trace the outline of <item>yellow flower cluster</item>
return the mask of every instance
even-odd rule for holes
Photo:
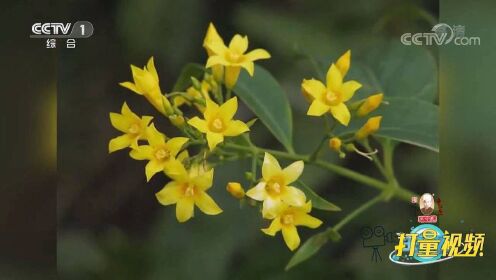
[[[332,63],[327,72],[325,83],[315,79],[304,79],[301,85],[302,93],[306,100],[311,102],[306,115],[313,116],[322,116],[328,113],[340,124],[347,127],[353,115],[350,109],[352,109],[357,117],[364,117],[377,109],[383,101],[383,93],[377,93],[348,106],[347,103],[353,98],[355,93],[363,86],[355,80],[343,81],[351,66],[351,51],[349,50],[342,54],[335,63]],[[356,140],[362,140],[375,133],[379,130],[382,118],[381,116],[376,116],[368,119],[364,125],[355,132],[354,138],[346,140],[349,142]],[[329,139],[329,145],[330,149],[338,153],[342,159],[345,155],[341,148],[344,140],[334,136]]]
[[[290,185],[299,178],[303,171],[304,165],[303,161],[299,161],[295,162],[283,169],[275,157],[268,153],[265,153],[262,169],[262,179],[256,186],[247,191],[246,195],[251,198],[257,201],[263,201],[262,214],[264,218],[272,220],[270,227],[261,230],[267,234],[273,236],[279,231],[282,231],[283,237],[286,244],[290,250],[296,249],[300,243],[300,239],[296,227],[301,226],[316,228],[321,225],[322,221],[309,215],[312,207],[310,200],[307,203],[305,194],[299,189]]]

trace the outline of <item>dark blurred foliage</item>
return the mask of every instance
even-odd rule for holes
[[[8,122],[2,117],[2,133],[3,155],[13,163],[2,169],[3,188],[16,187],[3,194],[6,203],[2,203],[1,275],[23,275],[12,279],[55,279],[46,268],[55,263],[54,178],[53,170],[54,122],[50,119],[55,101],[55,84],[58,92],[57,161],[58,178],[57,213],[58,234],[57,261],[60,279],[296,279],[306,278],[369,279],[388,278],[409,279],[442,277],[438,265],[408,268],[393,264],[387,260],[392,244],[380,249],[383,260],[377,263],[371,261],[371,249],[362,247],[359,230],[364,226],[383,225],[387,231],[404,231],[414,224],[411,206],[399,201],[379,204],[344,228],[342,242],[328,244],[315,257],[288,272],[282,270],[291,256],[280,235],[272,239],[258,230],[266,224],[254,208],[240,206],[224,189],[226,181],[243,180],[243,171],[249,168],[249,162],[234,163],[218,168],[212,195],[225,211],[221,216],[211,217],[198,212],[194,219],[182,225],[176,222],[173,207],[162,207],[156,202],[155,194],[168,180],[158,174],[149,184],[145,183],[144,163],[132,160],[124,151],[108,155],[107,141],[118,134],[109,124],[108,113],[118,111],[125,100],[139,114],[154,114],[160,130],[173,135],[175,130],[141,98],[117,84],[131,78],[129,64],[144,65],[149,56],[154,56],[164,92],[170,90],[182,65],[188,62],[204,62],[206,57],[201,45],[207,25],[212,20],[226,41],[235,33],[248,34],[251,47],[264,47],[272,53],[273,59],[261,63],[275,75],[286,90],[293,106],[295,147],[298,151],[309,152],[317,144],[322,125],[318,121],[304,117],[305,103],[299,92],[300,79],[314,75],[312,65],[299,55],[303,51],[315,57],[333,59],[350,47],[357,54],[379,41],[398,38],[403,32],[422,32],[430,29],[437,20],[438,1],[394,1],[390,0],[328,1],[320,0],[265,1],[139,0],[117,1],[75,1],[35,3],[20,1],[1,11],[2,15],[16,15],[19,27],[12,29],[7,22],[0,26],[15,40],[2,40],[2,53],[14,79],[6,80],[5,90],[11,95],[1,102],[4,113],[15,117],[16,122]],[[343,208],[343,213],[315,211],[315,215],[331,226],[353,209],[374,195],[376,191],[307,165],[303,179],[322,195]],[[416,192],[438,192],[438,154],[403,144],[397,150],[395,167],[401,184]],[[48,51],[41,40],[27,39],[31,23],[53,19],[68,21],[89,20],[95,27],[95,34],[89,39],[77,40],[77,49]],[[369,161],[361,157],[350,155],[341,164],[378,177]],[[265,147],[280,148],[273,138],[259,123],[253,129],[256,143]],[[301,229],[302,241],[319,230]],[[252,114],[244,108],[239,117],[247,120]],[[479,154],[470,164],[475,167],[484,154]],[[327,153],[328,160],[337,161],[334,155]],[[488,200],[482,194],[473,201]],[[37,133],[23,137],[28,129]],[[53,77],[57,65],[57,84]],[[460,230],[469,230],[459,223]],[[478,226],[474,219],[469,225]]]

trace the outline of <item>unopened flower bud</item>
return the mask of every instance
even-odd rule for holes
[[[369,118],[365,124],[356,132],[355,137],[359,140],[363,139],[376,132],[379,130],[382,118],[382,116],[377,116],[375,117]]]
[[[174,114],[169,116],[169,119],[174,126],[178,127],[182,127],[184,125],[185,121],[184,117],[183,116]]]
[[[362,117],[377,109],[380,105],[383,99],[383,95],[382,93],[378,93],[370,96],[364,101],[358,109],[357,114],[360,117]]]
[[[166,115],[168,116],[174,114],[174,109],[173,109],[171,104],[167,97],[163,96],[162,97],[162,104]]]
[[[242,199],[245,195],[245,192],[242,186],[237,182],[229,182],[227,185],[226,190],[234,197],[238,199]]]
[[[333,137],[329,139],[329,145],[330,149],[335,151],[338,152],[341,150],[342,141],[337,137]]]

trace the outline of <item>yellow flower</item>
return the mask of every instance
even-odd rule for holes
[[[234,197],[240,199],[244,197],[245,196],[245,192],[243,188],[240,183],[236,182],[229,182],[227,185],[226,190]]]
[[[249,130],[249,127],[242,121],[232,119],[236,113],[238,105],[236,96],[229,100],[220,106],[210,100],[206,99],[206,108],[203,114],[204,119],[200,119],[199,117],[195,117],[189,120],[187,123],[199,130],[200,132],[205,133],[210,150],[213,150],[219,143],[223,142],[225,136],[230,137],[239,135]]]
[[[365,124],[357,131],[355,135],[358,140],[363,139],[379,130],[382,118],[382,116],[378,116],[370,118],[369,118]]]
[[[209,45],[214,43],[216,44],[220,44],[224,45],[224,41],[223,40],[218,33],[213,23],[210,23],[206,34],[204,39],[203,46],[206,50],[209,57],[210,56],[215,55],[214,51],[209,48]],[[220,65],[214,65],[216,66],[212,66],[212,73],[216,81],[220,82],[223,78],[224,72],[224,66]]]
[[[312,209],[311,201],[309,201],[301,207],[295,207],[284,205],[279,213],[273,219],[269,227],[261,230],[267,235],[274,236],[277,232],[281,231],[286,244],[291,251],[295,250],[300,245],[300,240],[297,229],[297,226],[305,226],[311,228],[318,228],[322,223],[322,221],[308,214]]]
[[[199,165],[192,166],[188,172],[179,161],[175,161],[165,172],[173,181],[169,182],[163,189],[156,194],[158,201],[163,205],[167,205],[176,204],[176,217],[179,222],[185,222],[194,216],[194,208],[195,204],[203,213],[210,215],[215,215],[219,214],[223,211],[206,192],[212,186],[214,169],[206,171]]]
[[[176,160],[176,155],[178,154],[182,147],[189,139],[185,137],[178,137],[172,138],[167,141],[165,135],[158,131],[153,124],[147,129],[147,139],[150,145],[142,145],[137,147],[130,152],[130,156],[134,159],[139,160],[148,160],[145,170],[146,177],[148,182],[156,173],[163,171]]]
[[[131,90],[136,93],[144,96],[159,112],[165,113],[163,106],[162,100],[163,96],[162,96],[159,84],[159,78],[156,69],[154,65],[154,60],[152,56],[148,61],[146,66],[142,69],[131,64],[131,69],[133,77],[134,83],[130,82],[124,82],[120,83],[120,85]]]
[[[343,82],[343,79],[349,68],[349,64],[350,56],[347,51],[338,61],[339,65],[331,64],[326,77],[326,86],[320,81],[313,79],[307,80],[303,80],[302,85],[302,93],[312,96],[311,97],[312,102],[307,112],[307,115],[314,116],[321,116],[329,111],[333,117],[342,124],[347,126],[351,117],[350,112],[345,102],[351,99],[356,91],[361,88],[361,84],[354,80]]]
[[[357,114],[360,117],[362,117],[377,109],[381,103],[383,99],[383,93],[379,93],[370,96],[362,103],[358,109]]]
[[[136,148],[138,145],[138,140],[142,140],[146,138],[146,129],[153,117],[149,116],[144,116],[140,118],[134,113],[130,109],[126,103],[124,103],[121,109],[121,114],[115,113],[110,113],[110,117],[111,123],[116,129],[124,133],[123,135],[117,137],[112,139],[109,143],[109,153],[128,147]]]
[[[253,61],[261,59],[266,59],[270,58],[270,54],[264,49],[257,49],[245,54],[248,48],[248,40],[247,35],[243,37],[237,33],[230,42],[228,47],[220,40],[212,40],[206,44],[207,47],[213,54],[209,56],[206,65],[207,68],[217,65],[221,65],[225,66],[224,81],[227,88],[233,88],[238,78],[241,68],[246,69],[250,76],[253,76],[254,68],[254,63]]]
[[[306,198],[305,194],[299,189],[289,185],[298,179],[303,171],[304,165],[303,161],[299,161],[295,162],[283,169],[280,166],[276,158],[267,152],[265,155],[262,167],[262,180],[254,187],[249,190],[246,195],[251,198],[258,201],[263,201],[263,209],[262,213],[265,218],[273,218],[282,206],[286,204],[293,206],[303,206],[305,202]]]

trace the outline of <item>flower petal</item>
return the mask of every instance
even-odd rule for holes
[[[128,133],[129,126],[131,125],[131,120],[127,117],[123,115],[116,113],[112,113],[111,111],[110,116],[110,120],[113,127],[120,131],[124,133]]]
[[[284,206],[282,202],[279,198],[273,198],[269,195],[267,195],[263,202],[263,207],[262,212],[263,218],[270,219],[271,219],[275,218]]]
[[[205,67],[208,68],[210,68],[217,65],[229,65],[229,62],[225,60],[226,59],[222,56],[218,55],[212,55],[214,56],[210,56],[208,59]]]
[[[126,117],[130,119],[131,120],[140,120],[140,118],[133,112],[131,110],[127,104],[128,103],[124,102],[121,108],[121,114]]]
[[[153,56],[148,60],[146,69],[151,73],[154,79],[158,82],[159,80],[158,74],[155,67],[154,62],[154,58]]]
[[[163,163],[161,163],[155,160],[150,160],[145,167],[145,173],[147,181],[148,182],[155,174],[164,170],[164,166]]]
[[[282,170],[283,174],[284,174],[285,182],[286,184],[290,184],[298,179],[301,175],[303,171],[304,167],[304,163],[300,160],[293,163]]]
[[[128,135],[129,134],[125,134],[114,138],[110,140],[108,147],[109,151],[109,153],[126,148],[130,146],[133,140],[132,136]]]
[[[282,227],[282,232],[284,240],[286,244],[291,251],[295,250],[299,245],[300,243],[300,239],[297,230],[296,226],[292,225],[287,225]]]
[[[341,88],[343,77],[341,73],[337,67],[333,64],[332,64],[329,69],[327,73],[327,81],[326,79],[327,84],[327,88],[333,91],[337,91]]]
[[[156,193],[156,197],[160,204],[164,205],[168,205],[177,203],[177,201],[181,199],[182,196],[180,186],[174,181],[167,183],[163,189]]]
[[[281,230],[281,223],[279,218],[275,218],[271,223],[269,227],[267,228],[261,229],[264,233],[271,236],[275,236],[276,233]]]
[[[251,198],[258,201],[262,201],[267,197],[267,193],[265,188],[266,184],[265,182],[259,182],[257,185],[246,192],[246,195]]]
[[[297,188],[291,186],[287,186],[284,190],[281,195],[281,200],[289,205],[297,207],[301,207],[305,205],[306,197],[304,193],[304,192]]]
[[[344,103],[341,103],[335,106],[331,106],[330,109],[331,113],[335,119],[339,121],[342,125],[347,126],[349,122],[351,117],[350,112],[347,107]]]
[[[229,48],[232,52],[233,51],[238,54],[244,54],[246,51],[248,47],[248,40],[247,36],[242,36],[238,34],[236,34],[232,39],[229,44]]]
[[[311,228],[315,228],[319,227],[322,223],[322,221],[321,220],[307,214],[301,213],[297,213],[294,217],[294,224],[298,226],[305,226]]]
[[[356,81],[352,80],[344,83],[343,84],[341,90],[343,101],[344,102],[345,102],[352,98],[355,92],[362,87],[362,85]]]
[[[205,191],[209,189],[213,184],[213,179],[214,169],[210,169],[210,170],[196,176],[192,179],[192,183],[200,189],[200,190]]]
[[[337,67],[340,71],[342,75],[342,77],[346,76],[347,73],[350,67],[351,54],[351,50],[348,50],[337,60],[336,65]]]
[[[179,152],[185,143],[188,142],[189,138],[183,137],[174,137],[167,141],[166,145],[171,154],[171,156],[176,157],[176,156]]]
[[[190,198],[185,198],[183,197],[177,201],[176,208],[176,217],[179,222],[185,222],[191,218],[194,214],[194,200]]]
[[[208,42],[207,47],[210,50],[217,55],[221,55],[225,53],[227,51],[227,47],[225,46],[224,42],[215,40],[215,41]]]
[[[240,66],[246,70],[250,76],[253,76],[254,72],[254,63],[250,61],[247,61],[240,64]]]
[[[203,133],[206,133],[207,131],[207,123],[206,121],[201,119],[198,117],[193,117],[192,119],[188,120],[188,124],[192,126],[198,130]]]
[[[220,106],[219,111],[219,116],[224,122],[228,122],[232,119],[236,112],[238,107],[237,97],[233,97]]]
[[[207,46],[215,42],[223,44],[224,44],[224,42],[217,31],[213,23],[210,23],[208,28],[203,42],[203,46],[209,50],[211,49]]]
[[[319,100],[315,99],[314,99],[311,104],[307,112],[307,115],[312,116],[321,116],[330,110],[330,106],[327,105]]]
[[[198,192],[194,199],[195,199],[195,203],[198,208],[203,212],[208,215],[215,215],[219,214],[223,211],[222,210],[216,203],[206,192],[202,191]]]
[[[208,145],[211,151],[220,143],[221,143],[224,141],[224,137],[221,133],[217,133],[208,131],[206,134],[207,138]]]
[[[271,57],[271,56],[266,50],[262,49],[258,48],[260,49],[255,49],[251,51],[245,55],[245,58],[250,61],[253,61],[261,59],[267,59]]]
[[[217,115],[219,111],[219,105],[209,99],[207,99],[206,102],[206,108],[204,112],[204,117],[206,121],[209,121],[217,117]]]
[[[135,84],[131,82],[122,82],[118,84],[121,86],[127,88],[136,93],[140,95],[142,95],[144,94],[141,90],[137,88]]]
[[[157,130],[154,124],[153,123],[148,127],[147,128],[147,139],[149,143],[152,147],[154,147],[165,144],[165,135]]]
[[[180,161],[176,160],[170,160],[164,167],[164,171],[168,177],[180,183],[186,182],[189,178],[188,173],[184,166]]]
[[[151,146],[147,145],[142,145],[140,146],[139,146],[130,151],[130,157],[136,160],[149,160],[153,158],[152,152],[153,154],[153,149]]]
[[[321,99],[323,95],[325,95],[327,90],[325,85],[320,81],[313,79],[308,80],[304,79],[301,86],[304,93],[306,93],[311,96],[315,99]]]
[[[226,129],[223,133],[226,136],[237,136],[241,134],[250,130],[248,126],[243,122],[238,120],[234,120],[229,122]]]
[[[262,176],[265,181],[269,181],[273,176],[276,176],[280,174],[282,170],[276,158],[270,154],[266,152],[264,156],[264,160],[262,166]]]

